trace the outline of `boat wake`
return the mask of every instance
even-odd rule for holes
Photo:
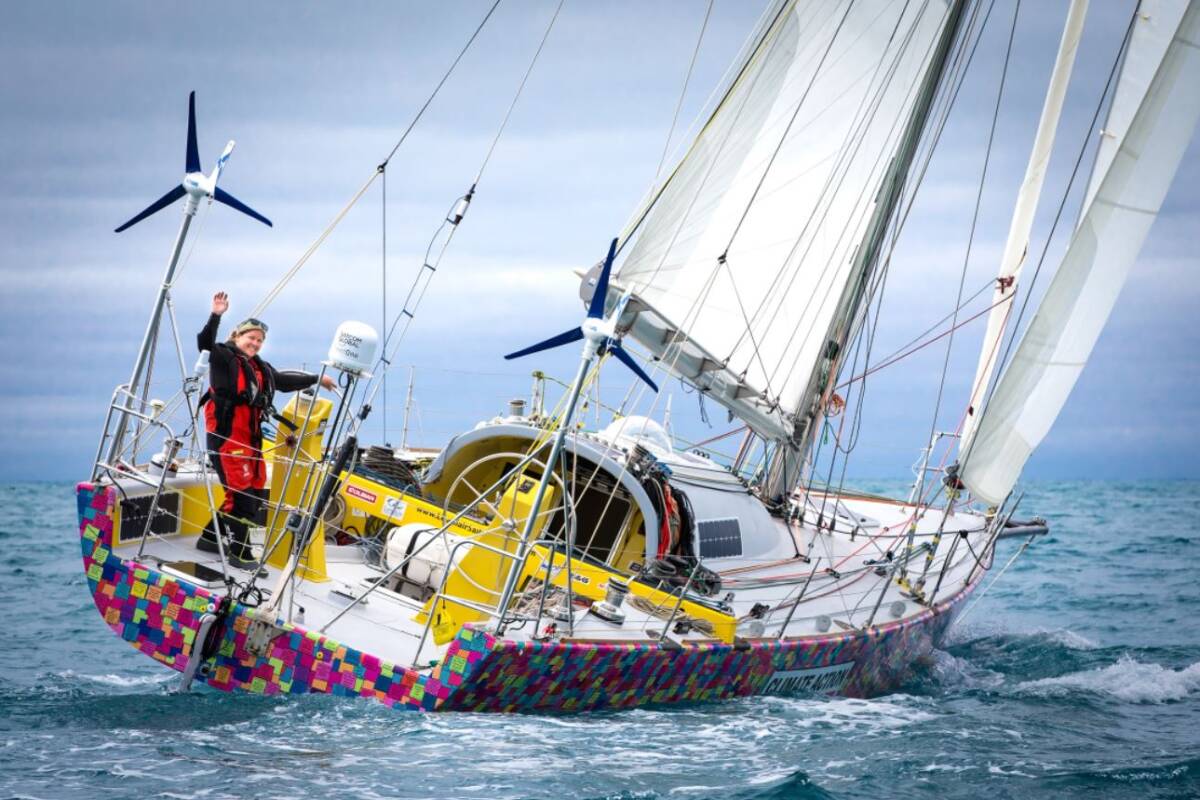
[[[1124,654],[1117,662],[1106,667],[1024,682],[1015,687],[1019,693],[1042,697],[1061,697],[1083,693],[1105,697],[1128,703],[1163,703],[1183,700],[1193,693],[1200,692],[1200,661],[1182,669],[1176,670],[1154,663],[1144,663]]]

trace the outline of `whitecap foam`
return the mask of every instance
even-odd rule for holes
[[[164,684],[178,679],[174,673],[159,673],[143,675],[120,675],[112,673],[96,674],[81,673],[73,670],[66,670],[61,672],[54,673],[57,677],[69,680],[77,680],[117,687],[129,687]]]
[[[1041,639],[1070,650],[1085,651],[1098,649],[1100,645],[1087,637],[1069,629],[1040,627],[1030,628],[1013,628],[1000,619],[980,619],[952,627],[943,643],[944,647],[966,644],[982,639],[1001,638],[1016,638]]]
[[[1021,683],[1016,687],[1019,692],[1046,697],[1061,696],[1081,691],[1111,697],[1129,703],[1159,703],[1180,700],[1194,692],[1200,691],[1200,661],[1178,671],[1152,663],[1142,663],[1126,655],[1107,667]]]
[[[938,685],[942,687],[960,687],[968,689],[993,690],[1004,684],[1004,676],[998,672],[974,665],[967,659],[955,656],[943,650],[934,650],[933,655],[933,664],[932,673]]]

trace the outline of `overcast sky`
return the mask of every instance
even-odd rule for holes
[[[201,161],[209,169],[228,138],[238,142],[221,185],[274,221],[272,230],[219,205],[201,213],[174,300],[189,363],[214,290],[230,291],[233,317],[242,318],[297,259],[384,158],[491,3],[391,3],[9,4],[0,37],[0,176],[0,267],[2,271],[0,480],[86,478],[109,394],[128,374],[180,217],[182,203],[119,235],[111,231],[182,178],[188,91],[196,90]],[[541,359],[505,363],[500,355],[576,324],[582,313],[572,270],[596,262],[653,180],[707,3],[567,2],[482,180],[474,203],[426,296],[397,362],[417,367],[410,443],[435,446],[528,391],[532,368],[568,378],[577,355],[573,348]],[[1131,279],[1066,410],[1026,472],[1029,477],[1078,478],[1200,477],[1196,223],[1200,209],[1200,168],[1194,141]],[[470,184],[557,3],[505,0],[387,170],[387,301],[395,314],[447,209]],[[892,351],[950,311],[957,288],[1013,4],[996,0],[992,20],[901,242],[883,306],[878,354]],[[338,321],[355,318],[381,325],[382,195],[377,182],[266,314],[272,328],[264,355],[280,368],[320,361]],[[1023,6],[966,285],[978,288],[995,272],[1066,10],[1066,2],[1035,2]],[[852,475],[903,479],[927,437],[945,348],[937,345],[874,377]],[[1040,252],[1080,142],[1096,138],[1088,123],[1131,10],[1131,2],[1093,1],[1031,250]],[[685,102],[674,150],[760,14],[764,2],[716,0]],[[956,337],[939,428],[955,427],[978,354],[983,320]],[[697,397],[668,386],[680,431],[700,439],[729,430],[723,411],[709,404],[710,427],[696,418]],[[398,442],[407,369],[400,365],[390,380],[387,439]],[[162,350],[155,393],[169,396],[178,374]],[[1066,239],[1055,239],[1045,269],[1053,270]],[[615,392],[626,376],[614,368],[604,375]],[[372,430],[382,436],[382,410]]]

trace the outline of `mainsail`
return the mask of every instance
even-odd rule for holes
[[[1061,264],[1037,312],[983,412],[974,438],[963,454],[962,480],[976,497],[990,503],[1000,503],[1010,491],[1032,451],[1045,436],[1065,402],[1087,360],[1164,199],[1200,115],[1200,5],[1178,0],[1158,4],[1158,14],[1138,17],[1106,129],[1117,141],[1102,152],[1096,171],[1103,171]],[[1127,130],[1117,127],[1128,119]]]
[[[940,71],[945,48],[942,34],[961,13],[961,3],[876,0],[836,3],[792,0],[779,5],[721,102],[643,219],[639,234],[619,271],[612,292],[632,291],[625,322],[633,336],[669,369],[701,389],[769,439],[791,440],[812,376],[828,354],[826,340],[855,269],[862,248],[886,198],[885,181],[896,172],[898,152],[916,123],[918,130],[929,107],[919,101],[931,70]]]

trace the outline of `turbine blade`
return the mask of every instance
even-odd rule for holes
[[[115,229],[115,232],[119,233],[123,231],[160,210],[170,205],[179,199],[183,197],[186,193],[182,185],[178,185],[169,191],[145,209],[134,217]]]
[[[575,328],[528,347],[504,356],[505,360],[510,360],[534,353],[550,349],[573,342],[581,340],[585,337],[581,328]]]
[[[657,393],[659,388],[655,383],[627,351],[623,349],[619,343],[614,342],[610,342],[606,349],[639,377],[643,381],[647,384]]]
[[[604,315],[604,309],[611,269],[615,256],[618,239],[614,238],[611,243],[608,253],[597,282],[589,307],[587,316],[592,318],[601,319]]]
[[[227,192],[217,186],[214,191],[214,199],[259,221],[265,224],[269,227],[273,227],[271,221],[262,215],[250,208]]]
[[[185,173],[201,172],[201,168],[198,150],[196,131],[195,110],[195,92],[193,90],[189,96],[189,111]]]

